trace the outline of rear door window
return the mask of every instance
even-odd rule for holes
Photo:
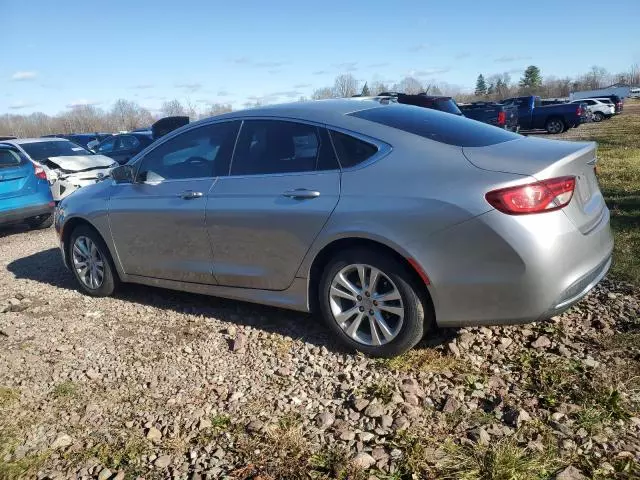
[[[231,175],[253,175],[287,173],[298,173],[338,169],[338,164],[326,132],[317,126],[288,121],[272,120],[246,120],[243,124],[238,140],[231,166]]]
[[[463,147],[481,147],[500,143],[521,138],[521,135],[517,134],[486,124],[469,120],[463,117],[433,110],[405,105],[390,105],[354,112],[349,115],[391,127],[442,143]],[[339,159],[342,159],[338,150]]]

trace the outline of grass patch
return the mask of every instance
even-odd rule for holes
[[[77,465],[84,463],[91,458],[95,458],[104,466],[113,471],[122,470],[129,476],[134,477],[139,474],[144,473],[144,466],[141,461],[142,456],[151,452],[151,447],[147,441],[142,437],[138,435],[131,435],[133,436],[120,437],[111,442],[106,442],[100,439],[91,447],[79,452],[70,452],[65,454],[67,460],[70,464]]]
[[[508,437],[487,446],[464,444],[465,445],[456,444],[450,441],[445,443],[444,450],[446,455],[435,465],[436,478],[463,480],[517,480],[550,479],[559,466],[556,453],[552,448],[547,448],[541,452],[519,445],[513,437]]]
[[[8,407],[17,401],[20,397],[20,393],[18,389],[8,387],[4,386],[0,386],[0,408],[4,408]]]
[[[585,415],[583,419],[588,426],[594,417],[603,420],[612,419],[616,420],[626,418],[633,413],[634,407],[625,402],[618,387],[620,383],[608,373],[585,367],[580,361],[561,358],[552,359],[546,356],[524,355],[518,367],[521,371],[523,383],[526,388],[537,396],[542,406],[548,408],[552,408],[562,403],[568,403],[582,406],[583,410],[590,409]]]
[[[36,473],[42,466],[48,458],[50,454],[48,451],[35,454],[28,454],[18,460],[12,457],[16,447],[21,443],[14,427],[0,426],[0,479],[7,480],[13,480],[34,477]]]
[[[383,403],[387,403],[391,401],[394,393],[395,392],[392,386],[387,383],[377,382],[367,385],[364,389],[363,395],[370,400],[377,399],[383,402]]]
[[[432,372],[434,373],[462,371],[465,367],[464,363],[452,356],[442,354],[435,349],[427,348],[425,349],[413,349],[406,353],[396,357],[388,359],[382,359],[378,360],[379,365],[392,370],[396,370],[406,372]]]
[[[78,386],[74,382],[70,381],[65,381],[55,386],[52,392],[52,395],[54,399],[72,398],[76,396],[78,392]]]

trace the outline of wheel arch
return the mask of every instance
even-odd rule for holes
[[[117,266],[116,257],[108,240],[92,222],[83,217],[72,217],[65,222],[61,231],[60,240],[65,250],[64,260],[67,266],[70,267],[69,241],[74,230],[81,226],[85,226],[94,231],[103,241],[109,251],[109,254],[113,263]],[[121,276],[121,272],[116,267],[117,276]]]
[[[323,270],[337,252],[354,248],[369,248],[390,255],[404,265],[413,282],[419,289],[419,293],[423,295],[430,310],[431,318],[435,321],[435,312],[431,294],[429,290],[430,281],[427,274],[417,262],[405,252],[401,253],[400,249],[371,238],[351,236],[332,240],[323,246],[314,256],[307,273],[307,293],[310,311],[314,313],[319,311],[318,300],[318,290]]]

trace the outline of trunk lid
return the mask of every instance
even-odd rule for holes
[[[463,152],[468,161],[480,169],[492,171],[521,174],[533,177],[537,180],[543,180],[570,175],[576,177],[576,186],[570,203],[563,210],[570,219],[582,233],[586,234],[597,226],[605,212],[606,206],[598,184],[594,169],[596,162],[596,142],[575,142],[539,139],[528,137],[485,147],[464,147]]]

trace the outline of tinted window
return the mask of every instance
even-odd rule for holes
[[[452,99],[436,99],[435,102],[438,110],[458,115],[462,115],[460,110]]]
[[[18,166],[21,164],[21,159],[18,153],[9,149],[4,148],[0,148],[0,168],[6,168]]]
[[[111,137],[99,145],[96,151],[99,153],[106,153],[111,152],[114,150],[117,137]]]
[[[250,175],[280,173],[307,172],[319,170],[336,169],[337,165],[331,146],[326,134],[319,127],[293,122],[270,120],[250,120],[244,122],[239,136],[231,169],[231,175]]]
[[[521,136],[496,127],[455,115],[445,114],[437,111],[402,105],[389,105],[355,112],[350,115],[398,129],[436,141],[447,144],[465,147],[475,147],[491,145],[521,138]]]
[[[157,181],[172,179],[203,178],[224,175],[228,173],[229,164],[239,125],[238,121],[207,125],[187,131],[163,143],[145,155],[141,162],[138,175],[140,180]]]
[[[67,156],[90,155],[92,154],[82,147],[70,141],[42,141],[44,142],[22,143],[20,145],[33,160],[38,161],[45,161],[48,157],[61,156]]]
[[[377,153],[378,149],[376,146],[346,134],[334,131],[331,131],[331,136],[342,168],[348,168],[359,164],[365,161]]]
[[[119,142],[116,150],[130,150],[135,149],[140,146],[139,140],[135,137],[131,135],[126,135],[119,137]]]

